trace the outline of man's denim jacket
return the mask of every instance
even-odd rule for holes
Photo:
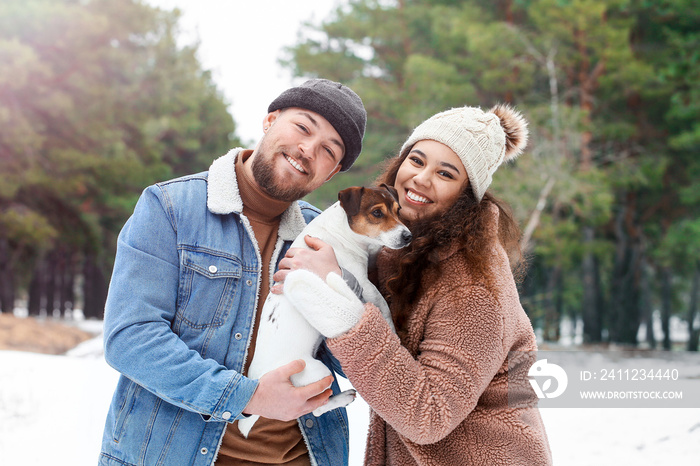
[[[108,413],[99,465],[213,465],[227,425],[240,418],[257,385],[257,380],[250,380],[240,374],[246,359],[257,302],[260,279],[259,254],[249,222],[241,215],[242,205],[235,176],[234,162],[241,149],[235,149],[214,162],[208,172],[157,184],[146,189],[119,236],[116,260],[105,311],[105,358],[121,375]],[[344,408],[334,410],[317,418],[309,414],[298,420],[314,465],[345,465],[348,461],[348,435],[347,416]],[[277,245],[271,262],[277,264],[297,235],[320,211],[300,201],[292,204],[282,217]],[[322,344],[319,356],[330,369],[339,370],[336,363]],[[338,383],[334,381],[333,392],[339,393]]]

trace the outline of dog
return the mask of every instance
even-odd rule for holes
[[[398,218],[399,207],[396,190],[383,184],[380,188],[351,187],[340,191],[337,202],[311,221],[290,246],[297,248],[308,248],[303,237],[309,235],[320,239],[333,247],[339,266],[353,274],[363,289],[362,295],[365,302],[374,302],[390,324],[392,320],[388,306],[378,290],[367,277],[368,266],[375,260],[377,254],[382,247],[397,249],[407,246],[412,239],[410,231]],[[298,359],[303,359],[306,364],[302,372],[292,375],[290,381],[297,387],[305,386],[331,374],[330,370],[314,356],[322,340],[322,335],[313,327],[306,320],[283,295],[270,293],[267,297],[260,318],[254,355],[247,376],[252,379],[258,379],[267,372]],[[335,408],[346,406],[355,399],[355,390],[350,389],[331,397],[327,403],[313,412],[316,417]],[[238,428],[246,439],[259,416],[254,415],[238,421]]]

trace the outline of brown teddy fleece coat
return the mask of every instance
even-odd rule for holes
[[[374,305],[367,304],[360,322],[346,334],[327,340],[327,345],[341,363],[346,375],[372,409],[365,456],[365,465],[415,465],[552,465],[552,460],[545,429],[536,405],[537,400],[527,380],[527,370],[533,362],[536,340],[531,324],[521,305],[505,251],[496,240],[494,234],[492,282],[488,288],[472,276],[456,246],[442,248],[433,265],[425,270],[420,291],[407,325],[407,336],[403,345]],[[382,251],[377,263],[380,283],[385,283],[395,269],[395,252]]]

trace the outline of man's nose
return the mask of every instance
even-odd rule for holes
[[[316,151],[318,151],[320,147],[320,143],[312,139],[308,139],[303,140],[298,144],[298,148],[301,155],[308,159],[312,159],[315,157]]]

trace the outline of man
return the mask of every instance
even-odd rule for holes
[[[303,370],[303,361],[295,361],[254,380],[244,377],[255,347],[256,325],[276,265],[305,224],[320,212],[299,199],[353,164],[360,152],[367,116],[361,99],[351,89],[329,80],[315,79],[285,91],[271,103],[263,122],[263,136],[254,150],[234,149],[214,162],[208,171],[147,187],[121,233],[105,313],[105,358],[122,375],[111,404],[103,437],[100,465],[209,465],[246,464],[333,465],[348,464],[347,416],[344,410],[334,410],[318,418],[308,413],[325,402],[332,393],[340,390],[331,376],[304,388],[293,387],[288,377]],[[240,435],[234,421],[252,413],[262,416],[246,440]],[[330,368],[334,363],[324,347],[318,355]]]

